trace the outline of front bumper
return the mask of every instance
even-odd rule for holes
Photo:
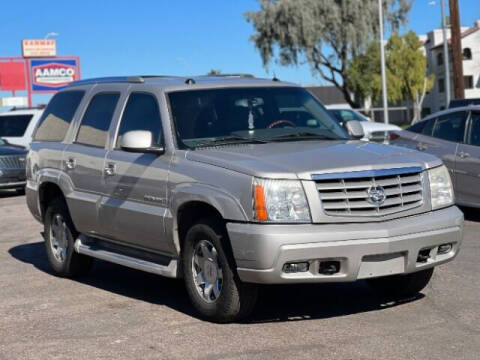
[[[463,236],[463,214],[457,207],[453,206],[448,208],[413,216],[382,222],[346,224],[269,225],[265,224],[228,223],[227,228],[237,266],[237,271],[242,281],[256,283],[294,283],[354,281],[358,279],[413,272],[435,266],[452,260],[458,253]],[[288,273],[283,272],[284,263],[309,261],[309,268],[308,272]],[[333,275],[320,274],[319,269],[321,261],[339,261],[341,270]],[[443,244],[452,244],[452,250],[445,254],[437,254],[438,246]],[[426,249],[429,257],[426,261],[417,261],[419,252]]]
[[[26,178],[25,169],[0,169],[0,189],[5,189],[20,188],[25,187],[26,183]]]

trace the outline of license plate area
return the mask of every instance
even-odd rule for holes
[[[403,273],[405,272],[405,265],[406,253],[394,253],[392,254],[369,255],[363,257],[358,275],[358,279],[385,276]]]

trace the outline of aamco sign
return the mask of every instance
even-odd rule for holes
[[[30,69],[32,92],[53,92],[61,89],[68,85],[71,82],[80,79],[79,66],[78,59],[62,59],[57,58],[45,60],[35,59],[30,60]]]

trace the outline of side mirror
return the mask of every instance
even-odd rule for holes
[[[360,139],[364,137],[365,135],[363,128],[360,122],[356,120],[353,120],[346,122],[345,126],[348,133],[352,138],[356,139]]]
[[[138,130],[130,131],[125,133],[122,137],[120,144],[121,149],[128,152],[141,153],[148,153],[163,154],[165,151],[164,147],[160,145],[154,143],[153,139],[153,135],[150,131]]]

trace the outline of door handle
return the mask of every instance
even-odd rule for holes
[[[460,158],[465,159],[463,158],[467,158],[471,155],[469,153],[461,151],[458,155]]]
[[[106,176],[114,176],[115,174],[115,164],[111,163],[112,164],[108,164],[104,169],[104,172]]]
[[[70,158],[65,161],[66,168],[70,170],[74,169],[76,165],[76,162],[74,158]]]
[[[421,151],[425,151],[427,148],[428,147],[424,144],[420,143],[421,144],[417,144],[417,150]]]

